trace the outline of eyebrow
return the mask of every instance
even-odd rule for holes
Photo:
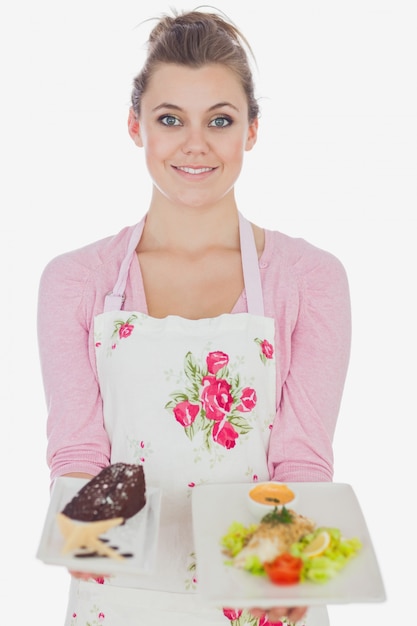
[[[179,111],[184,110],[180,106],[167,102],[163,102],[152,109],[153,113],[161,109],[169,109]],[[213,105],[209,107],[208,112],[221,108],[225,107],[229,107],[237,111],[240,111],[237,107],[229,102],[225,101],[226,102],[220,102]]]

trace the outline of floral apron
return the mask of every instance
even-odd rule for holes
[[[276,378],[274,344],[274,320],[264,316],[258,258],[250,223],[239,214],[242,262],[248,313],[226,314],[214,318],[190,320],[175,316],[158,319],[139,312],[122,310],[123,296],[130,264],[135,257],[145,220],[141,221],[134,230],[113,292],[107,296],[104,311],[94,321],[97,366],[106,427],[111,443],[111,462],[143,463],[147,485],[161,490],[161,513],[155,569],[149,574],[134,576],[119,575],[92,583],[72,579],[66,626],[155,626],[168,623],[172,626],[245,626],[266,626],[268,622],[233,608],[207,609],[200,602],[198,591],[198,572],[193,545],[191,509],[191,496],[193,487],[207,483],[249,482],[268,479],[267,454],[270,432],[276,411]],[[308,625],[327,626],[326,612],[319,622],[307,621]]]

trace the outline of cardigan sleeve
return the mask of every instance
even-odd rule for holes
[[[288,271],[295,277],[290,301],[293,308],[285,315],[276,317],[277,352],[283,351],[277,391],[277,414],[272,428],[268,456],[268,465],[271,478],[282,481],[303,482],[331,481],[333,477],[333,438],[341,403],[350,354],[351,334],[351,311],[348,281],[344,267],[338,259],[331,254],[307,244]]]
[[[47,461],[51,471],[51,479],[70,472],[84,472],[94,475],[109,463],[110,445],[104,427],[102,406],[97,375],[89,346],[93,313],[87,310],[85,295],[91,270],[84,264],[81,254],[68,253],[55,258],[44,269],[40,281],[38,297],[38,341],[41,367],[47,407]]]

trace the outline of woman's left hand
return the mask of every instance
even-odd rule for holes
[[[259,618],[266,617],[268,623],[279,623],[284,617],[291,622],[296,622],[300,620],[305,616],[307,611],[307,607],[272,607],[274,608],[267,609],[255,608],[249,609],[249,613],[255,617]]]
[[[75,578],[89,582],[94,581],[102,584],[106,579],[110,577],[109,575],[98,574],[80,571],[69,570],[69,573]]]

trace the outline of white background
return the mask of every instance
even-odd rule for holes
[[[416,243],[417,158],[416,3],[412,0],[303,0],[242,2],[225,0],[215,4],[233,19],[252,43],[259,69],[255,74],[262,112],[258,145],[248,156],[237,191],[241,211],[257,224],[305,238],[339,256],[348,271],[352,297],[353,337],[351,361],[335,441],[335,481],[351,483],[362,505],[384,578],[388,598],[387,603],[330,608],[332,626],[408,624],[415,620],[415,528],[409,506],[413,504],[415,482],[414,423],[416,416]],[[139,23],[173,7],[190,10],[195,4],[123,0],[15,1],[0,8],[1,115],[0,120],[1,180],[2,362],[1,399],[3,429],[1,439],[2,519],[1,615],[10,608],[16,616],[9,623],[57,626],[63,623],[68,576],[64,570],[38,562],[35,555],[48,502],[48,471],[45,460],[45,406],[37,356],[36,323],[37,286],[42,268],[52,256],[114,233],[139,219],[146,209],[150,188],[141,153],[127,136],[126,123],[132,78],[140,68],[149,25]]]

